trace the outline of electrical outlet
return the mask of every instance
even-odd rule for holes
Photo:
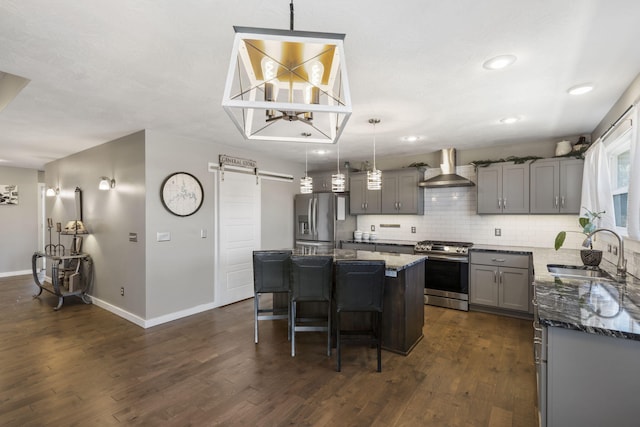
[[[124,296],[124,287],[121,287],[120,290],[120,295],[123,296]]]
[[[375,231],[375,225],[371,225],[370,228],[371,231]]]
[[[416,232],[416,228],[417,227],[413,226],[411,228],[411,233],[415,234]]]
[[[499,237],[500,235],[501,237],[501,229],[499,228],[495,228],[494,231],[494,235]]]

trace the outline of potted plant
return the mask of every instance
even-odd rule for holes
[[[585,208],[586,213],[584,217],[579,217],[579,223],[582,228],[582,233],[588,235],[596,230],[597,228],[595,221],[601,218],[605,211],[597,212],[593,212]],[[589,266],[597,266],[600,264],[602,257],[602,250],[594,250],[591,241],[589,241],[589,249],[582,249],[580,254],[583,264]],[[566,231],[560,231],[555,238],[554,246],[557,251],[564,244],[566,237]]]

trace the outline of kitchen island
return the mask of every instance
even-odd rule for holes
[[[541,426],[565,426],[569,425],[592,426],[614,425],[619,426],[638,426],[637,402],[640,395],[640,280],[630,276],[621,281],[581,278],[554,277],[548,274],[545,267],[537,270],[535,282],[535,330],[534,348],[538,385],[538,403]],[[601,267],[607,271],[615,273],[615,265],[603,260]]]
[[[384,260],[386,265],[382,323],[382,348],[400,354],[407,355],[423,337],[424,313],[423,297],[425,276],[424,256],[345,249],[324,250],[315,251],[311,254],[307,251],[293,250],[294,255],[330,255],[336,260]],[[367,328],[370,324],[370,316],[366,313],[345,313],[342,318],[342,328],[347,329],[352,328],[356,329]],[[317,310],[314,305],[323,303],[306,303],[307,307],[301,307],[301,310]]]

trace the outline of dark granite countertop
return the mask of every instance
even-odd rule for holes
[[[330,255],[334,257],[334,260],[384,260],[385,262],[387,271],[400,271],[426,260],[425,256],[419,255],[388,253],[359,250],[345,249],[318,250],[311,253],[298,249],[293,249],[293,255]]]
[[[470,251],[483,252],[501,252],[514,254],[519,255],[529,255],[533,253],[535,249],[530,247],[510,246],[484,245],[475,245],[468,249]]]
[[[581,331],[589,333],[640,341],[640,280],[627,274],[626,280],[619,281],[607,281],[598,279],[555,277],[544,271],[539,271],[535,279],[535,295],[538,305],[538,318],[540,323],[545,326],[559,327]],[[599,267],[615,276],[615,266],[607,261],[603,261]]]

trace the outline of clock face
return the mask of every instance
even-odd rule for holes
[[[185,172],[178,172],[170,175],[163,181],[161,188],[161,199],[163,204],[168,211],[175,215],[185,217],[193,214],[198,211],[203,202],[203,188],[197,178],[190,174]]]

